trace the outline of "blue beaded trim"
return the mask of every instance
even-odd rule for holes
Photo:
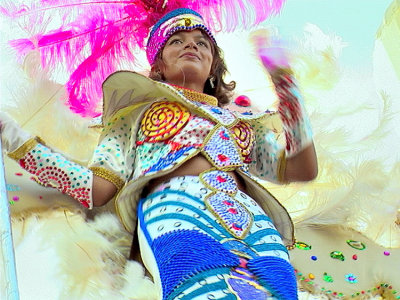
[[[191,280],[184,283],[177,288],[169,295],[168,300],[172,299],[176,299],[177,296],[186,290],[190,289],[192,286],[200,281],[209,277],[218,275],[219,274],[229,274],[230,272],[230,268],[222,267],[224,268],[216,268],[209,270],[203,272],[195,275],[191,278]],[[236,298],[236,297],[232,299],[238,300]],[[226,298],[221,298],[224,299]]]
[[[208,234],[213,238],[218,241],[222,239],[218,234],[213,231],[204,224],[197,220],[196,218],[176,213],[171,213],[169,214],[164,214],[160,216],[153,218],[146,223],[149,224],[149,225],[158,221],[169,219],[176,219],[185,221],[189,222],[198,227],[202,230]]]
[[[195,275],[211,269],[223,267],[233,267],[239,265],[239,260],[237,256],[231,253],[222,245],[207,235],[193,230],[178,230],[162,235],[153,241],[151,245],[157,263],[162,284],[163,294],[163,299],[167,299],[171,292],[181,284],[185,282]]]
[[[298,299],[297,290],[297,283],[295,274],[294,269],[287,261],[278,257],[268,256],[259,257],[249,260],[247,264],[249,270],[257,276],[259,280],[268,290],[272,292],[275,297],[282,300],[293,300]]]
[[[288,254],[289,255],[287,248],[283,245],[279,243],[266,243],[262,244],[252,245],[252,248],[258,252],[269,251],[274,251],[274,250],[278,251],[282,251]]]
[[[215,283],[206,284],[206,285],[193,291],[187,295],[181,298],[180,300],[191,300],[198,296],[203,295],[205,295],[213,292],[214,291],[219,291],[228,288],[226,282],[221,280]],[[198,280],[196,277],[196,281],[192,279],[194,282],[198,282]],[[236,299],[236,296],[235,298],[232,299]]]

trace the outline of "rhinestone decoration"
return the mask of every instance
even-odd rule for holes
[[[200,174],[200,177],[204,184],[213,190],[215,191],[223,192],[232,195],[236,194],[237,190],[237,186],[235,181],[232,176],[225,172],[217,170],[213,170],[215,171],[209,171]]]
[[[236,142],[241,152],[244,157],[247,157],[250,153],[254,144],[255,138],[255,136],[252,127],[246,122],[241,121],[232,128],[231,131],[232,132]]]
[[[295,245],[298,249],[305,250],[311,250],[312,246],[303,242],[296,242]]]
[[[189,110],[180,104],[176,102],[157,102],[152,104],[150,108],[146,112],[143,117],[141,124],[141,129],[145,137],[145,142],[157,142],[166,140],[173,136],[182,128],[183,128],[190,118],[190,114]]]
[[[198,108],[206,113],[210,115],[220,123],[225,126],[228,126],[232,124],[236,121],[235,115],[231,112],[222,108],[217,107],[208,105],[204,105],[200,104]]]
[[[333,251],[330,253],[330,257],[334,259],[340,259],[338,260],[344,261],[345,259],[345,258],[342,252],[340,251]]]
[[[328,275],[325,271],[323,275],[323,280],[327,282],[333,282],[333,280],[332,276]]]
[[[347,240],[346,243],[351,247],[358,250],[362,250],[366,249],[366,245],[363,243],[359,241],[351,240]]]
[[[249,229],[251,228],[253,219],[251,215],[246,208],[233,198],[226,194],[221,192],[206,197],[206,204],[208,208],[218,219],[222,221],[222,225],[234,236],[237,238],[242,239],[247,235]]]
[[[228,130],[224,127],[219,127],[214,133],[204,146],[204,150],[207,156],[209,157],[216,167],[221,167],[219,168],[234,166],[238,166],[242,165],[241,158],[238,153],[237,148],[233,141],[230,137]]]
[[[357,278],[354,274],[350,273],[345,275],[346,281],[352,284],[356,283],[358,282]]]

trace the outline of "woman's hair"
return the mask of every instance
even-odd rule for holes
[[[223,106],[229,104],[232,93],[236,86],[236,82],[234,81],[227,83],[224,82],[224,78],[227,72],[227,68],[225,63],[222,57],[222,50],[218,46],[211,42],[213,49],[212,48],[213,56],[213,62],[211,68],[210,75],[213,81],[214,87],[213,89],[210,83],[210,79],[207,80],[204,87],[204,93],[213,96],[217,98],[219,106]],[[158,81],[165,81],[165,77],[160,71],[162,63],[162,50],[160,50],[156,57],[154,64],[151,66],[151,70],[149,74],[149,78]]]

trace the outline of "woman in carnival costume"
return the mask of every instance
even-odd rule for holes
[[[118,214],[126,229],[132,233],[137,232],[142,260],[159,288],[161,299],[297,299],[297,290],[294,270],[289,261],[288,249],[294,245],[293,225],[287,211],[262,185],[263,180],[279,183],[312,180],[317,174],[317,165],[310,125],[302,100],[283,50],[278,47],[267,47],[263,41],[259,41],[258,52],[274,83],[279,101],[278,113],[240,114],[224,109],[235,84],[223,82],[226,68],[215,40],[200,14],[192,10],[183,8],[170,11],[154,25],[149,37],[146,50],[151,69],[149,78],[134,72],[120,71],[109,76],[103,84],[104,104],[102,119],[104,127],[100,140],[88,168],[80,166],[48,148],[42,141],[20,129],[16,123],[2,113],[1,120],[2,139],[9,156],[37,178],[42,185],[54,187],[73,197],[86,207],[101,206],[113,199]],[[279,115],[286,140],[285,148],[276,143],[276,132],[282,128],[275,123]]]

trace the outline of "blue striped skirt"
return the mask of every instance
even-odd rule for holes
[[[253,299],[297,299],[297,290],[294,269],[290,264],[288,252],[271,220],[253,199],[238,189],[234,180],[227,172],[216,170],[209,170],[197,176],[187,176],[175,177],[155,187],[151,193],[139,202],[138,213],[139,224],[138,233],[141,252],[144,263],[160,289],[160,299]]]

